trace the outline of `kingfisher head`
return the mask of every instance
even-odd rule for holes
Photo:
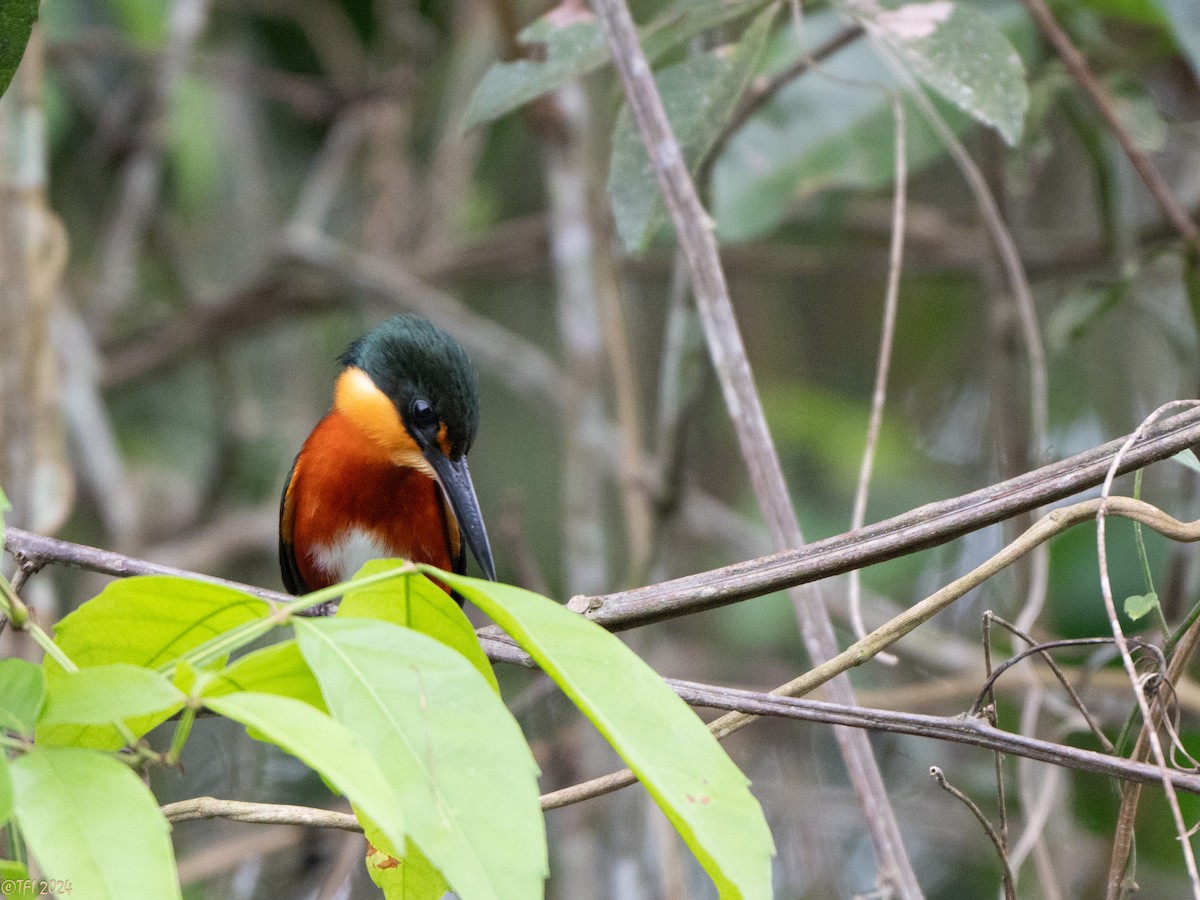
[[[438,482],[457,522],[461,538],[488,579],[495,580],[495,570],[487,535],[465,458],[479,428],[479,393],[476,373],[465,351],[453,338],[421,317],[396,314],[350,345],[338,360],[345,366],[336,383],[334,407],[350,417],[394,464],[416,468]]]

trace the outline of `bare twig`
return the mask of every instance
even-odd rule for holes
[[[1055,501],[1101,483],[1123,440],[1117,440],[1026,474],[954,499],[926,505],[851,533],[825,539],[797,549],[632,590],[595,597],[573,598],[571,606],[608,627],[617,630],[723,605],[809,581],[832,576],[946,542],[961,535]],[[1172,455],[1200,441],[1200,411],[1189,411],[1150,427],[1141,440],[1122,457],[1119,472],[1127,472]]]
[[[882,425],[898,307],[900,277],[903,264],[904,235],[906,226],[907,176],[906,126],[903,103],[897,97],[891,96],[895,128],[893,210],[888,272],[883,319],[870,415],[853,505],[851,530],[857,530],[864,525],[875,454]],[[850,573],[849,590],[849,614],[856,638],[865,636],[866,628],[862,617],[860,570],[856,569]],[[890,654],[880,654],[879,661],[894,665],[898,659]]]
[[[202,819],[222,818],[236,821],[260,824],[288,824],[337,829],[347,831],[362,832],[362,827],[353,814],[349,813],[301,806],[225,800],[212,797],[198,797],[165,805],[160,810],[168,822],[181,822]]]
[[[958,789],[948,782],[942,770],[936,766],[931,766],[930,775],[941,788],[964,804],[978,820],[996,849],[998,858],[1001,864],[1004,892],[1006,900],[1016,900],[1015,884],[1003,842],[993,826],[975,803]]]

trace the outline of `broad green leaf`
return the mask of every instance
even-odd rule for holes
[[[202,688],[202,696],[215,697],[239,691],[251,691],[289,697],[302,701],[323,712],[327,711],[319,685],[294,640],[287,640],[251,652],[233,662]]]
[[[35,723],[44,703],[46,687],[45,678],[41,667],[24,659],[0,659],[0,730],[8,730],[25,735],[33,733]]]
[[[3,752],[0,752],[0,826],[8,822],[13,813],[14,799],[13,787],[8,767],[8,759]]]
[[[37,17],[39,4],[38,0],[4,0],[0,5],[0,94],[4,93],[21,61],[32,31],[32,27]]]
[[[490,662],[480,644],[470,621],[456,601],[422,574],[414,573],[394,580],[359,588],[348,587],[338,609],[337,616],[378,619],[415,630],[434,638],[467,658],[499,694],[499,686]],[[393,561],[379,560],[369,562],[356,574],[356,578],[394,569],[401,564]]]
[[[1195,0],[1157,0],[1171,27],[1181,50],[1188,61],[1196,78],[1200,79],[1200,19]]]
[[[538,46],[540,59],[523,59],[495,64],[487,71],[472,95],[465,116],[464,126],[468,128],[498,117],[553,89],[572,77],[577,77],[600,68],[608,59],[608,50],[602,33],[589,13],[585,19],[559,24],[550,15],[539,19],[518,34],[518,41],[525,46]]]
[[[1126,614],[1131,620],[1136,621],[1148,614],[1158,606],[1159,600],[1157,592],[1151,592],[1144,595],[1136,595],[1127,597],[1124,602],[1124,609]]]
[[[372,880],[383,892],[385,900],[440,900],[449,890],[448,884],[437,870],[410,840],[407,845],[403,859],[398,859],[380,848],[377,830],[368,823],[364,828],[367,839],[366,867]]]
[[[771,859],[775,851],[767,823],[746,779],[694,712],[664,683],[659,675],[611,633],[549,599],[519,588],[441,572],[423,565],[421,569],[455,587],[519,643],[595,725],[646,787],[713,879],[722,897],[771,898]]]
[[[72,900],[127,900],[138,897],[166,900],[181,897],[167,822],[163,817],[151,792],[131,769],[104,753],[78,748],[37,748],[13,760],[10,767],[15,790],[17,822],[27,843],[47,877],[72,882]]]
[[[55,643],[81,668],[118,663],[157,668],[174,660],[177,656],[232,628],[265,617],[269,611],[268,603],[226,586],[166,576],[142,576],[115,581],[56,625]],[[124,743],[117,731],[109,726],[38,726],[37,741],[114,750]],[[143,735],[170,715],[161,713],[128,722],[135,734]],[[48,683],[64,676],[62,669],[47,656],[44,665]]]
[[[45,707],[39,719],[39,724],[82,724],[97,725],[157,714],[169,716],[181,709],[186,699],[185,695],[159,672],[125,662],[86,668],[71,674],[65,673],[49,682]]]
[[[300,648],[321,685],[329,709],[377,758],[391,784],[400,792],[410,837],[463,900],[541,896],[546,872],[545,826],[538,802],[537,767],[516,722],[491,687],[465,658],[433,638],[388,622],[367,619],[341,618],[294,622]]]
[[[933,0],[929,2],[915,2],[888,9],[872,4],[855,4],[851,9],[871,34],[896,51],[922,81],[977,120],[995,128],[1011,146],[1020,140],[1029,99],[1023,63],[1013,46],[990,18],[972,6],[951,0]]]
[[[713,146],[730,119],[757,66],[778,9],[774,4],[756,17],[736,45],[700,54],[660,72],[655,79],[668,117],[688,169],[694,171]],[[617,231],[629,252],[640,252],[666,219],[666,213],[654,171],[627,104],[620,112],[613,135],[608,184]]]
[[[595,71],[609,62],[609,53],[602,32],[589,12],[566,20],[559,8],[526,27],[518,36],[519,44],[538,48],[538,59],[525,59],[494,64],[485,74],[472,96],[465,117],[464,127],[470,127],[499,117],[576,77]],[[712,0],[698,3],[680,3],[642,30],[644,50],[651,62],[662,54],[704,32],[740,17],[763,5],[764,0]]]
[[[268,693],[240,692],[217,697],[205,697],[205,705],[219,714],[243,724],[254,738],[270,742],[304,762],[347,797],[376,826],[393,848],[404,847],[405,827],[401,803],[396,791],[371,755],[346,727],[300,700]]]

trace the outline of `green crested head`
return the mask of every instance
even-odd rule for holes
[[[342,364],[362,369],[395,406],[406,428],[422,446],[441,437],[441,429],[450,458],[460,458],[470,449],[478,428],[479,396],[476,372],[465,351],[454,339],[422,317],[404,314],[389,318],[352,343],[338,359]]]

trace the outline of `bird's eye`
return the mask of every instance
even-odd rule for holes
[[[437,417],[433,409],[429,403],[422,399],[415,399],[411,406],[411,418],[414,425],[418,427],[429,427],[437,423]]]

